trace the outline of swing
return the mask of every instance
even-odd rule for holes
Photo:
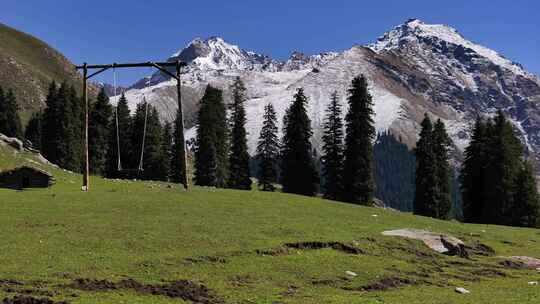
[[[113,66],[113,87],[114,95],[116,99],[115,116],[116,133],[117,151],[117,171],[121,177],[128,178],[136,177],[140,176],[144,169],[144,156],[145,142],[147,130],[147,125],[149,104],[146,99],[145,93],[143,89],[143,97],[142,99],[145,104],[145,114],[143,132],[141,150],[138,167],[137,169],[124,169],[122,166],[119,129],[118,110],[117,80],[116,70]],[[150,87],[151,77],[149,77],[147,84],[146,82],[147,88]]]

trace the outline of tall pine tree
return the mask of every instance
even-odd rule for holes
[[[33,148],[37,150],[41,150],[42,145],[41,140],[42,142],[42,124],[43,116],[41,112],[34,112],[31,117],[25,129],[25,133],[24,138],[31,143]]]
[[[0,133],[10,137],[22,138],[22,126],[20,118],[18,112],[19,109],[16,98],[12,90],[10,89],[4,94],[3,90],[0,89]]]
[[[323,166],[324,194],[325,198],[336,200],[342,199],[343,189],[343,131],[342,112],[338,97],[337,92],[334,92],[331,97],[331,101],[326,111],[326,115],[323,127],[324,127],[323,144],[323,154],[322,158]]]
[[[263,117],[263,124],[260,132],[257,150],[257,154],[256,158],[259,164],[258,183],[259,188],[263,191],[275,191],[275,186],[273,185],[277,182],[278,176],[278,169],[280,148],[278,136],[277,117],[273,106],[270,103],[265,106]]]
[[[170,122],[166,122],[163,126],[162,141],[162,152],[164,155],[164,166],[165,176],[164,180],[171,181],[172,171],[173,153],[172,146],[173,148],[173,130],[172,126]]]
[[[112,113],[112,108],[109,102],[109,99],[103,89],[99,93],[96,101],[92,106],[90,110],[89,129],[89,146],[90,168],[91,173],[98,175],[103,175],[106,173],[107,155],[110,138]]]
[[[374,113],[372,97],[369,92],[366,78],[362,75],[353,79],[349,91],[349,95],[348,99],[349,109],[345,118],[346,124],[344,172],[343,176],[344,184],[344,191],[343,198],[345,201],[357,204],[371,204],[374,196],[375,186],[373,171],[373,141],[376,135],[373,118]]]
[[[83,136],[83,114],[81,102],[77,95],[76,91],[73,86],[67,87],[66,88],[65,108],[63,112],[63,135],[66,154],[63,163],[63,168],[76,172],[80,172],[82,168]],[[62,86],[67,86],[67,84],[63,84]]]
[[[514,126],[507,120],[502,111],[499,110],[497,115],[494,120],[492,127],[488,131],[489,140],[488,147],[489,162],[486,171],[484,181],[486,185],[485,189],[487,190],[484,195],[483,218],[483,222],[502,224],[511,224],[511,218],[509,215],[514,205],[514,200],[517,189],[516,179],[519,173],[521,166],[521,158],[524,151],[520,141],[515,134]]]
[[[285,192],[311,196],[316,194],[318,177],[313,158],[310,139],[312,135],[311,122],[307,114],[306,109],[308,101],[301,87],[294,96],[294,100],[291,105],[287,110],[284,120],[284,133],[282,143],[282,157],[281,168],[283,191]]]
[[[435,213],[434,217],[441,219],[448,219],[450,216],[450,212],[452,208],[452,192],[453,170],[449,162],[449,148],[451,144],[451,140],[446,131],[446,127],[442,121],[438,119],[435,124],[433,130],[433,151],[435,159],[435,170],[437,186],[437,196],[434,205]]]
[[[208,85],[201,100],[198,115],[198,121],[196,142],[195,149],[195,184],[203,186],[207,186],[226,187],[228,168],[228,139],[226,112],[221,90],[212,87]]]
[[[512,123],[506,119],[502,111],[498,111],[497,115],[493,121],[482,122],[479,118],[475,124],[471,141],[465,152],[465,160],[462,167],[461,177],[463,202],[463,210],[465,221],[472,222],[534,227],[538,225],[539,212],[538,214],[539,203],[534,172],[531,165],[523,159],[524,148],[516,135]]]
[[[466,222],[478,223],[482,221],[483,203],[484,199],[483,195],[486,193],[484,178],[485,171],[488,165],[489,154],[487,152],[487,134],[486,125],[479,116],[475,122],[470,142],[464,153],[464,159],[461,170],[460,179],[462,199],[463,216]]]
[[[244,105],[246,99],[245,94],[246,89],[239,76],[237,77],[232,87],[232,91],[233,99],[231,107],[231,137],[229,157],[229,166],[230,166],[228,182],[228,187],[235,189],[247,190],[251,190],[250,167],[250,157],[248,153],[245,124],[246,124],[246,115]]]
[[[531,163],[527,161],[523,161],[522,166],[518,174],[516,181],[516,191],[514,199],[514,205],[510,212],[511,212],[511,224],[516,226],[529,227],[540,227],[540,197],[538,192],[537,183],[533,167]]]
[[[171,181],[177,183],[183,182],[183,177],[185,173],[183,171],[183,166],[181,162],[182,157],[181,157],[180,153],[183,149],[182,148],[183,145],[186,150],[186,154],[188,152],[185,143],[180,138],[184,138],[183,133],[183,124],[180,119],[179,110],[177,110],[177,114],[174,123],[173,138],[173,142],[171,160]]]
[[[119,177],[123,175],[122,172],[125,169],[129,170],[135,166],[132,160],[133,151],[132,138],[132,124],[133,124],[127,100],[124,94],[122,94],[118,101],[116,108],[114,110],[113,117],[111,124],[109,138],[109,146],[107,156],[107,177]]]
[[[61,144],[63,140],[61,132],[61,127],[62,111],[63,105],[59,103],[58,95],[59,91],[57,84],[53,81],[49,86],[48,93],[45,101],[46,107],[43,115],[42,134],[42,152],[43,156],[53,163],[58,164],[61,157]]]
[[[414,214],[434,217],[436,216],[436,212],[434,204],[438,197],[436,158],[434,151],[433,136],[433,125],[429,117],[426,113],[421,125],[421,130],[415,151],[416,161],[416,172],[414,204]]]

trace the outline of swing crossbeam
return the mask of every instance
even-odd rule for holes
[[[83,70],[83,98],[85,113],[85,143],[84,156],[85,166],[83,166],[84,171],[83,178],[83,191],[89,191],[89,174],[90,170],[89,161],[89,151],[88,146],[89,142],[88,138],[89,134],[88,130],[89,126],[89,107],[87,89],[88,80],[93,77],[98,75],[110,69],[123,68],[154,67],[177,81],[177,90],[178,106],[179,108],[177,113],[181,126],[182,131],[179,138],[174,139],[184,143],[183,145],[179,145],[181,150],[179,151],[181,167],[183,173],[180,182],[186,190],[188,189],[187,166],[186,147],[184,135],[184,130],[183,115],[181,99],[181,85],[180,72],[181,68],[187,65],[186,63],[181,61],[157,62],[147,61],[149,62],[137,63],[116,63],[100,65],[88,65],[87,63],[74,67],[78,70]],[[175,67],[176,74],[170,72],[166,67]],[[98,70],[89,75],[88,70]]]

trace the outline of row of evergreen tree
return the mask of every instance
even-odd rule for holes
[[[415,151],[416,161],[416,174],[414,204],[414,214],[444,219],[455,217],[461,212],[465,222],[532,227],[540,227],[540,202],[533,165],[524,157],[525,149],[516,134],[514,127],[500,109],[495,118],[485,121],[478,117],[473,129],[471,142],[466,149],[459,179],[461,186],[462,210],[452,210],[456,206],[454,197],[453,185],[456,181],[449,158],[451,143],[444,124],[440,119],[433,124],[427,113],[421,124],[422,127]]]
[[[138,104],[135,113],[131,116],[126,97],[122,95],[117,104],[116,108],[111,105],[105,91],[101,89],[95,101],[90,102],[89,139],[89,154],[90,170],[92,174],[113,178],[127,177],[154,180],[178,180],[180,175],[178,166],[172,165],[175,157],[173,136],[175,131],[170,123],[161,123],[156,109],[145,102]],[[31,118],[26,128],[25,138],[31,142],[36,149],[40,149],[42,153],[47,159],[65,169],[81,173],[83,166],[84,115],[81,101],[74,88],[64,83],[59,86],[53,82],[49,87],[48,94],[45,101],[46,107],[44,113],[35,113]]]
[[[465,157],[461,171],[461,178],[464,220],[468,222],[498,224],[531,227],[540,227],[540,200],[532,163],[523,157],[525,149],[516,134],[512,123],[506,119],[500,110],[494,119],[483,120],[478,117],[473,129],[471,141],[465,152]]]
[[[373,117],[373,104],[366,79],[361,76],[353,79],[348,95],[349,110],[343,124],[338,94],[334,93],[326,114],[323,139],[324,143],[322,161],[324,183],[322,189],[325,197],[359,204],[368,204],[372,202],[375,188],[373,172],[373,143],[375,132]],[[208,86],[201,101],[198,116],[198,129],[195,148],[195,184],[205,186],[228,187],[242,189],[250,189],[249,155],[247,152],[244,109],[245,89],[239,78],[232,87],[233,97],[230,113],[230,123],[227,123],[227,113],[221,90]],[[308,99],[301,88],[297,92],[283,119],[283,137],[279,140],[276,113],[271,104],[266,105],[263,117],[263,126],[260,133],[257,148],[256,159],[259,166],[258,171],[259,185],[262,190],[273,191],[277,182],[281,182],[284,192],[306,195],[315,195],[319,189],[319,173],[317,169],[318,158],[311,144],[312,130],[310,120],[306,110]]]

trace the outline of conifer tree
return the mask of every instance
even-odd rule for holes
[[[61,120],[62,106],[58,101],[59,88],[54,81],[49,86],[48,93],[45,101],[46,107],[43,115],[42,136],[42,152],[43,156],[53,163],[58,164],[61,156],[60,150],[61,144],[63,140],[61,132]]]
[[[386,206],[405,212],[412,212],[415,188],[415,172],[416,162],[414,152],[410,150],[407,145],[401,142],[401,138],[397,138],[392,134],[388,132],[379,133],[374,147],[374,157],[375,177],[377,186],[376,193],[376,197],[382,200]]]
[[[227,163],[228,159],[228,138],[226,113],[221,90],[212,87],[208,85],[201,100],[198,115],[198,120],[197,133],[195,149],[195,174],[194,176],[196,185],[207,186],[225,187],[227,179],[228,167]]]
[[[436,159],[434,151],[433,138],[433,125],[430,118],[426,113],[421,125],[421,130],[415,151],[416,161],[416,187],[414,201],[414,214],[434,217],[436,216],[435,203],[438,197],[436,165]]]
[[[124,94],[122,94],[118,101],[116,108],[113,111],[113,116],[111,123],[109,141],[107,168],[107,177],[119,177],[121,174],[120,170],[133,168],[134,164],[132,161],[133,153],[132,136],[132,118],[131,118],[127,100]],[[120,160],[118,157],[118,150],[120,150]],[[116,124],[118,119],[118,128]]]
[[[174,123],[173,138],[173,142],[171,160],[171,182],[179,183],[183,181],[184,172],[183,172],[181,160],[183,158],[179,154],[182,150],[182,145],[186,150],[187,154],[187,148],[185,144],[181,139],[184,131],[182,127],[183,125],[180,119],[179,110],[178,111]]]
[[[263,124],[260,133],[257,148],[257,154],[256,158],[259,162],[258,183],[259,188],[263,191],[275,191],[274,183],[276,183],[278,178],[278,167],[280,148],[278,136],[277,118],[274,108],[271,103],[270,103],[265,106],[263,117]]]
[[[92,106],[90,110],[89,131],[89,146],[90,168],[91,173],[98,175],[104,175],[106,172],[107,158],[107,154],[110,138],[110,130],[112,115],[112,108],[109,102],[109,100],[103,88],[99,93],[96,101]]]
[[[31,143],[33,148],[37,150],[41,150],[42,144],[41,145],[42,137],[42,124],[43,116],[41,112],[34,112],[31,117],[25,129],[25,133],[24,138]]]
[[[516,226],[529,227],[540,227],[540,197],[538,193],[538,189],[533,167],[531,163],[527,161],[523,161],[520,170],[516,179],[516,189],[514,201],[514,205],[511,209],[511,224]]]
[[[0,133],[10,137],[22,138],[22,126],[20,118],[18,114],[19,109],[16,98],[12,90],[10,88],[5,94],[0,90]]]
[[[513,125],[505,117],[502,111],[499,110],[490,129],[488,147],[489,163],[486,169],[484,181],[486,184],[484,197],[483,216],[483,222],[501,224],[511,224],[511,219],[509,215],[513,207],[516,190],[516,179],[519,173],[521,166],[521,159],[523,152],[523,148],[515,133]]]
[[[65,147],[65,156],[63,162],[63,168],[76,172],[80,172],[82,168],[83,136],[83,114],[81,102],[73,86],[67,87],[67,84],[63,84],[66,93],[65,102],[65,107],[62,112],[62,125],[63,123],[62,131]]]
[[[7,106],[5,98],[5,93],[1,85],[0,86],[0,133],[3,133],[7,127],[7,120],[6,118]]]
[[[331,101],[326,111],[326,115],[323,127],[324,127],[323,144],[323,154],[322,158],[323,166],[324,192],[325,198],[336,200],[340,200],[343,193],[343,127],[341,107],[339,103],[337,92],[334,92],[331,97]]]
[[[164,161],[163,159],[165,175],[164,180],[170,181],[172,173],[173,151],[172,149],[173,145],[173,130],[172,126],[170,122],[166,122],[163,126],[162,145],[162,152],[164,155]]]
[[[152,180],[166,180],[167,178],[169,166],[168,164],[169,160],[164,149],[163,138],[163,132],[158,113],[154,106],[149,106],[148,113],[146,134],[143,159],[144,165],[142,177],[143,179]]]
[[[448,219],[452,208],[452,183],[453,171],[449,161],[449,148],[451,144],[451,140],[446,131],[446,127],[442,121],[438,119],[435,124],[433,130],[433,150],[435,161],[435,170],[437,186],[437,196],[434,202],[435,218],[444,219]]]
[[[282,156],[281,168],[283,191],[285,192],[311,196],[316,194],[317,188],[318,175],[314,163],[310,139],[312,135],[311,122],[306,111],[306,107],[308,102],[307,98],[304,94],[303,89],[299,88],[290,107],[287,110],[284,120],[284,135],[283,135],[281,156]]]
[[[251,190],[250,167],[250,157],[248,153],[245,124],[246,124],[246,115],[244,106],[246,89],[239,76],[237,77],[232,87],[232,91],[233,99],[231,107],[231,137],[229,157],[229,172],[228,187],[235,189],[247,190]]]
[[[472,132],[471,140],[464,152],[464,160],[462,165],[460,177],[464,221],[474,223],[480,223],[482,219],[484,197],[483,196],[486,192],[484,179],[489,155],[487,152],[487,132],[486,124],[479,116],[475,122]]]
[[[362,75],[353,79],[349,92],[348,102],[349,106],[348,112],[345,118],[346,124],[345,149],[344,152],[344,171],[343,175],[344,185],[344,190],[343,199],[348,202],[358,204],[371,204],[373,200],[375,185],[373,173],[373,141],[376,134],[373,118],[374,113],[372,97],[368,90],[368,84],[365,77]]]

